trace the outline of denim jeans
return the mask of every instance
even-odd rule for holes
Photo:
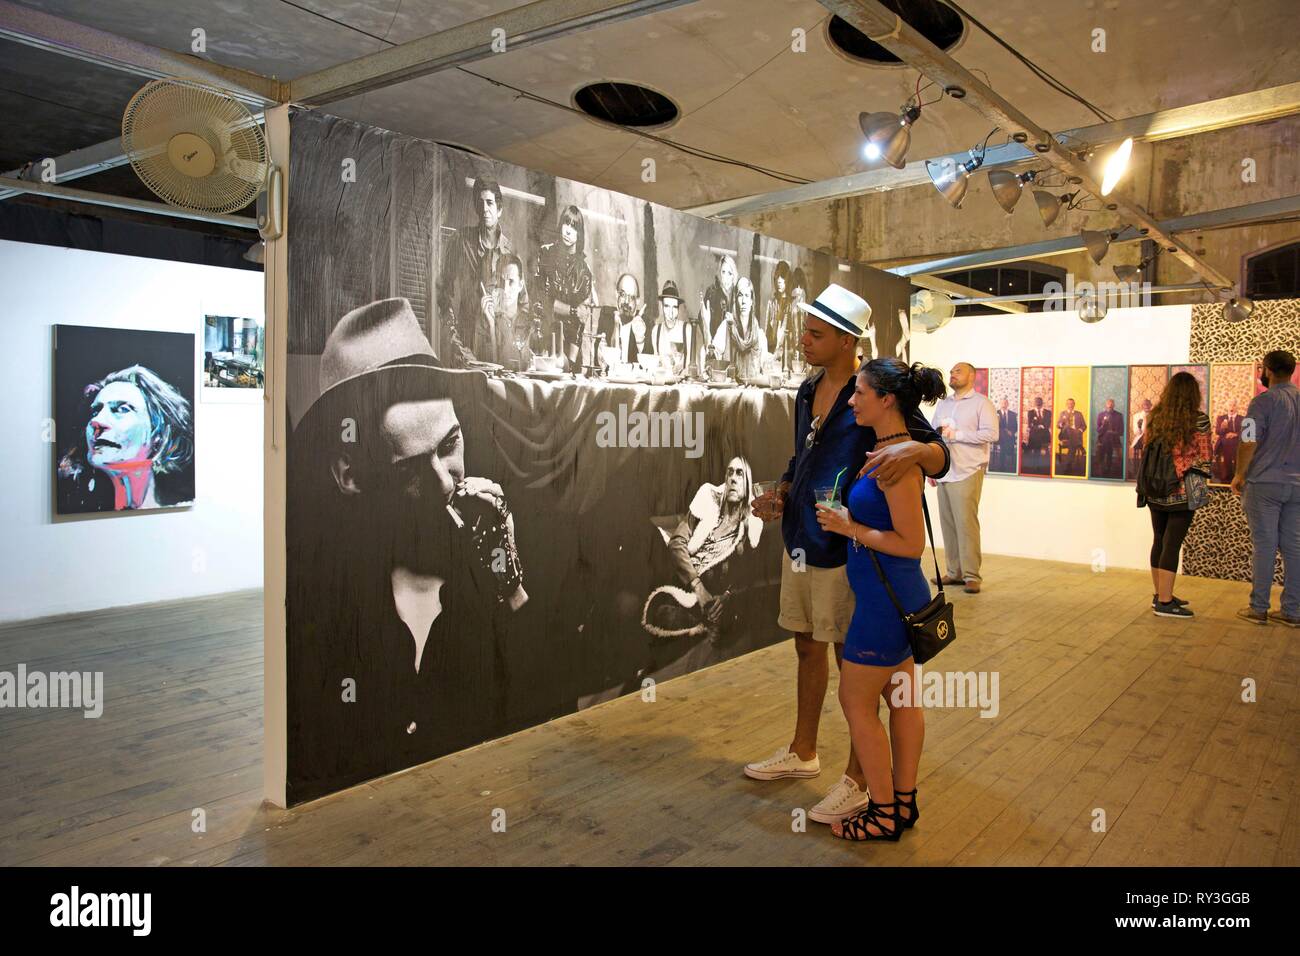
[[[1251,534],[1253,552],[1250,606],[1255,611],[1267,611],[1270,606],[1270,591],[1273,579],[1276,553],[1281,550],[1284,566],[1284,585],[1281,601],[1281,612],[1289,617],[1300,618],[1300,485],[1280,482],[1247,482],[1242,501]]]

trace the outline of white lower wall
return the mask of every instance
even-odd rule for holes
[[[1112,309],[1103,321],[1093,324],[1082,323],[1073,311],[956,318],[935,333],[915,332],[911,340],[912,359],[947,371],[960,360],[978,367],[1181,364],[1189,361],[1191,305]],[[984,482],[980,513],[983,552],[1091,564],[1099,552],[1107,566],[1148,569],[1151,535],[1149,511],[1137,508],[1133,484],[1090,481],[988,475]],[[934,489],[926,487],[938,544],[942,545]]]
[[[262,583],[262,404],[205,404],[197,387],[203,315],[212,314],[261,317],[264,309],[262,273],[4,241],[0,240],[0,380],[6,384],[5,491],[0,509],[0,620],[11,620],[260,587]],[[52,416],[52,326],[59,323],[195,333],[196,502],[188,510],[145,512],[53,521],[53,451],[43,434],[45,421]]]

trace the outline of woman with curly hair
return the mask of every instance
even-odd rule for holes
[[[1200,383],[1188,372],[1179,372],[1172,376],[1149,416],[1144,435],[1144,450],[1138,478],[1138,506],[1147,506],[1151,514],[1153,538],[1150,560],[1154,589],[1152,608],[1155,615],[1186,618],[1194,616],[1187,603],[1173,594],[1181,547],[1191,525],[1195,503],[1189,503],[1188,484],[1191,472],[1197,471],[1196,480],[1209,475],[1211,451],[1209,418],[1202,410]]]

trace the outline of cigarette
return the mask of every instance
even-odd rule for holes
[[[451,503],[447,503],[446,509],[457,529],[463,529],[465,525],[465,522],[456,509]]]

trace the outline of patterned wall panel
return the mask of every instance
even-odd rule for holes
[[[1194,363],[1239,362],[1257,362],[1266,352],[1276,349],[1286,349],[1294,353],[1300,351],[1300,299],[1257,301],[1253,315],[1248,321],[1240,323],[1223,322],[1220,305],[1206,304],[1193,306],[1189,360]]]
[[[1240,581],[1250,581],[1252,552],[1249,529],[1239,498],[1227,488],[1212,488],[1208,504],[1196,513],[1182,550],[1181,574]],[[1274,582],[1281,586],[1283,567],[1279,554],[1276,560]]]
[[[1257,301],[1252,318],[1242,323],[1223,322],[1220,305],[1197,305],[1193,307],[1189,358],[1192,363],[1248,363],[1252,366],[1267,352],[1279,348],[1300,354],[1300,299]],[[1209,505],[1196,516],[1183,549],[1182,573],[1232,580],[1249,581],[1251,548],[1248,527],[1238,498],[1228,489],[1214,489]],[[1275,580],[1281,584],[1281,561],[1278,557]],[[1218,393],[1218,383],[1212,378],[1212,388]]]

